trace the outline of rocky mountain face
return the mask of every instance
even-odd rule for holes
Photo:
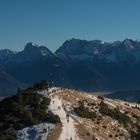
[[[61,59],[65,60],[69,60],[73,64],[69,72],[71,76],[70,76],[72,83],[78,84],[76,86],[84,89],[91,90],[99,89],[102,90],[106,90],[127,89],[135,89],[139,88],[140,76],[139,77],[140,61],[139,57],[140,55],[140,42],[138,41],[134,41],[130,39],[126,39],[123,41],[117,41],[112,43],[104,42],[103,42],[99,40],[89,41],[85,40],[71,39],[72,40],[67,40],[56,52],[56,53]],[[77,78],[77,77],[81,78],[78,83]]]
[[[61,55],[68,55],[71,59],[75,61],[78,60],[85,60],[87,59],[92,61],[94,59],[98,59],[105,62],[115,62],[126,61],[130,59],[139,61],[140,60],[138,56],[139,56],[140,46],[140,42],[138,41],[134,41],[130,39],[126,39],[123,41],[118,41],[110,43],[111,42],[103,42],[100,40],[96,40],[90,41],[84,40],[72,39],[64,42],[64,43],[56,52],[56,54]]]
[[[30,84],[35,81],[43,79],[56,84],[60,86],[79,89],[87,91],[96,91],[94,90],[103,91],[122,90],[128,89],[126,90],[133,89],[139,89],[140,77],[139,73],[140,69],[140,41],[135,41],[130,39],[126,39],[123,41],[107,42],[103,42],[99,40],[95,40],[91,41],[76,39],[71,39],[64,42],[60,48],[53,54],[49,49],[44,46],[39,46],[33,43],[27,43],[23,51],[18,52],[14,52],[9,50],[0,50],[0,63],[4,68],[6,73],[10,75],[15,79],[21,83]]]
[[[21,83],[16,85],[16,88],[20,87],[22,88],[23,87],[22,84],[29,85],[33,82],[36,81],[43,79],[49,79],[47,80],[53,83],[58,83],[61,85],[69,85],[62,79],[67,79],[67,75],[66,77],[64,71],[65,67],[65,63],[61,60],[47,48],[43,46],[38,46],[35,44],[31,43],[27,43],[23,51],[17,52],[16,53],[11,51],[10,52],[12,53],[7,53],[7,51],[0,50],[0,63],[4,69],[5,73],[6,73]],[[7,93],[5,93],[5,91],[0,88],[2,93],[1,95],[7,95]],[[9,95],[15,93],[15,90],[14,90],[11,89],[10,93],[9,91]],[[11,78],[6,79],[8,78],[4,76],[4,80],[8,82],[8,80]],[[6,86],[4,81],[1,81],[1,84],[3,84]],[[14,85],[10,84],[10,88],[11,87]],[[14,81],[10,83],[16,83]],[[8,91],[10,89],[9,87]]]
[[[37,46],[37,45],[30,42],[31,43],[27,43],[24,49],[25,50],[23,50],[19,52],[15,52],[8,50],[0,50],[0,60],[3,60],[3,63],[7,63],[5,62],[9,63],[12,62],[16,63],[20,63],[24,62],[33,61],[37,60],[43,57],[43,56],[48,57],[52,57],[53,55],[53,54],[49,49],[44,46]]]

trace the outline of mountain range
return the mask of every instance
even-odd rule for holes
[[[26,44],[24,49],[19,52],[8,50],[9,49],[0,50],[0,87],[0,95],[3,96],[14,94],[18,87],[23,87],[32,83],[36,81],[42,80],[46,80],[59,86],[67,87],[72,88],[78,89],[86,91],[105,91],[128,90],[139,89],[140,85],[140,73],[139,75],[140,67],[140,41],[130,39],[126,39],[122,41],[108,42],[103,42],[100,40],[90,40],[92,41],[85,40],[75,39],[71,39],[65,41],[54,53],[50,51],[47,47],[43,46],[39,46],[31,42]]]

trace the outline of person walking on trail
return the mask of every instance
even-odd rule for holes
[[[68,124],[69,122],[69,114],[67,112],[66,117]]]
[[[43,123],[42,128],[42,130],[45,126],[45,123]]]
[[[68,120],[69,118],[69,114],[67,112],[66,117]]]
[[[58,106],[58,109],[61,110],[61,106]]]
[[[69,123],[69,119],[67,119],[67,123]]]

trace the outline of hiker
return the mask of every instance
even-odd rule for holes
[[[67,123],[69,123],[69,119],[67,119]]]
[[[42,128],[44,128],[45,124],[46,123],[43,123]]]
[[[50,131],[50,127],[48,125],[48,131]]]
[[[69,118],[69,114],[67,112],[66,117],[68,120]]]
[[[61,110],[61,108],[62,107],[58,106],[58,109]]]
[[[47,129],[44,128],[43,132],[44,130],[44,133],[47,133]]]

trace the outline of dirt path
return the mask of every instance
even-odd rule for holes
[[[75,122],[72,117],[68,117],[70,118],[68,120],[67,115],[65,111],[62,106],[62,102],[61,98],[60,100],[58,96],[54,96],[51,100],[51,104],[50,104],[49,108],[53,113],[58,115],[60,117],[62,124],[62,133],[60,135],[59,140],[79,140],[79,138],[76,133]]]

